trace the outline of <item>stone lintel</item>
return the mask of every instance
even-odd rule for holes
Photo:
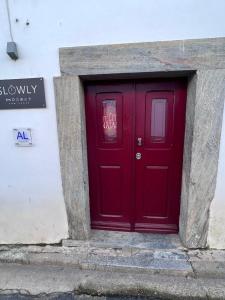
[[[180,40],[174,41],[151,42],[143,43],[119,44],[110,45],[88,46],[65,48],[60,48],[59,52],[61,73],[64,75],[80,75],[117,74],[123,74],[176,71],[195,70],[204,69],[225,68],[225,38],[210,38],[208,39]]]

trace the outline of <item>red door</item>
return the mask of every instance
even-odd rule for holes
[[[178,231],[183,148],[185,118],[186,86],[184,81],[178,80],[156,81],[151,81],[123,83],[91,83],[86,85],[86,114],[90,194],[91,226],[96,229],[172,233]]]

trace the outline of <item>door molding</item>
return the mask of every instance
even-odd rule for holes
[[[61,170],[63,189],[68,218],[70,239],[88,239],[90,232],[89,201],[87,161],[87,150],[84,105],[83,80],[100,79],[140,78],[163,77],[188,77],[186,118],[182,179],[181,207],[180,218],[180,237],[184,245],[189,248],[203,248],[207,246],[208,225],[210,205],[215,192],[222,120],[225,95],[225,38],[173,41],[146,43],[61,48],[59,52],[60,66],[62,76],[54,78]]]

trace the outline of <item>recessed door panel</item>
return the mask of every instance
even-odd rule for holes
[[[114,218],[121,217],[124,213],[122,205],[123,201],[122,189],[123,185],[123,177],[122,170],[120,166],[99,166],[99,178],[100,182],[99,183],[100,187],[99,200],[99,206],[100,216],[105,217],[110,216]]]
[[[103,83],[93,82],[86,85],[86,110],[89,180],[91,217],[91,228],[101,229],[169,233],[174,233],[178,231],[180,200],[183,147],[185,119],[186,87],[185,80],[150,80],[148,81],[115,82]]]
[[[143,194],[141,199],[142,201],[142,211],[143,217],[147,219],[150,218],[167,218],[168,216],[167,206],[168,192],[168,167],[162,166],[144,166],[143,182],[143,186],[142,190]]]

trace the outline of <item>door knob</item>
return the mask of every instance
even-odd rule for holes
[[[136,159],[139,160],[140,160],[142,156],[141,153],[137,152],[136,155]]]
[[[137,139],[137,146],[142,146],[142,139],[143,138],[139,137]]]

